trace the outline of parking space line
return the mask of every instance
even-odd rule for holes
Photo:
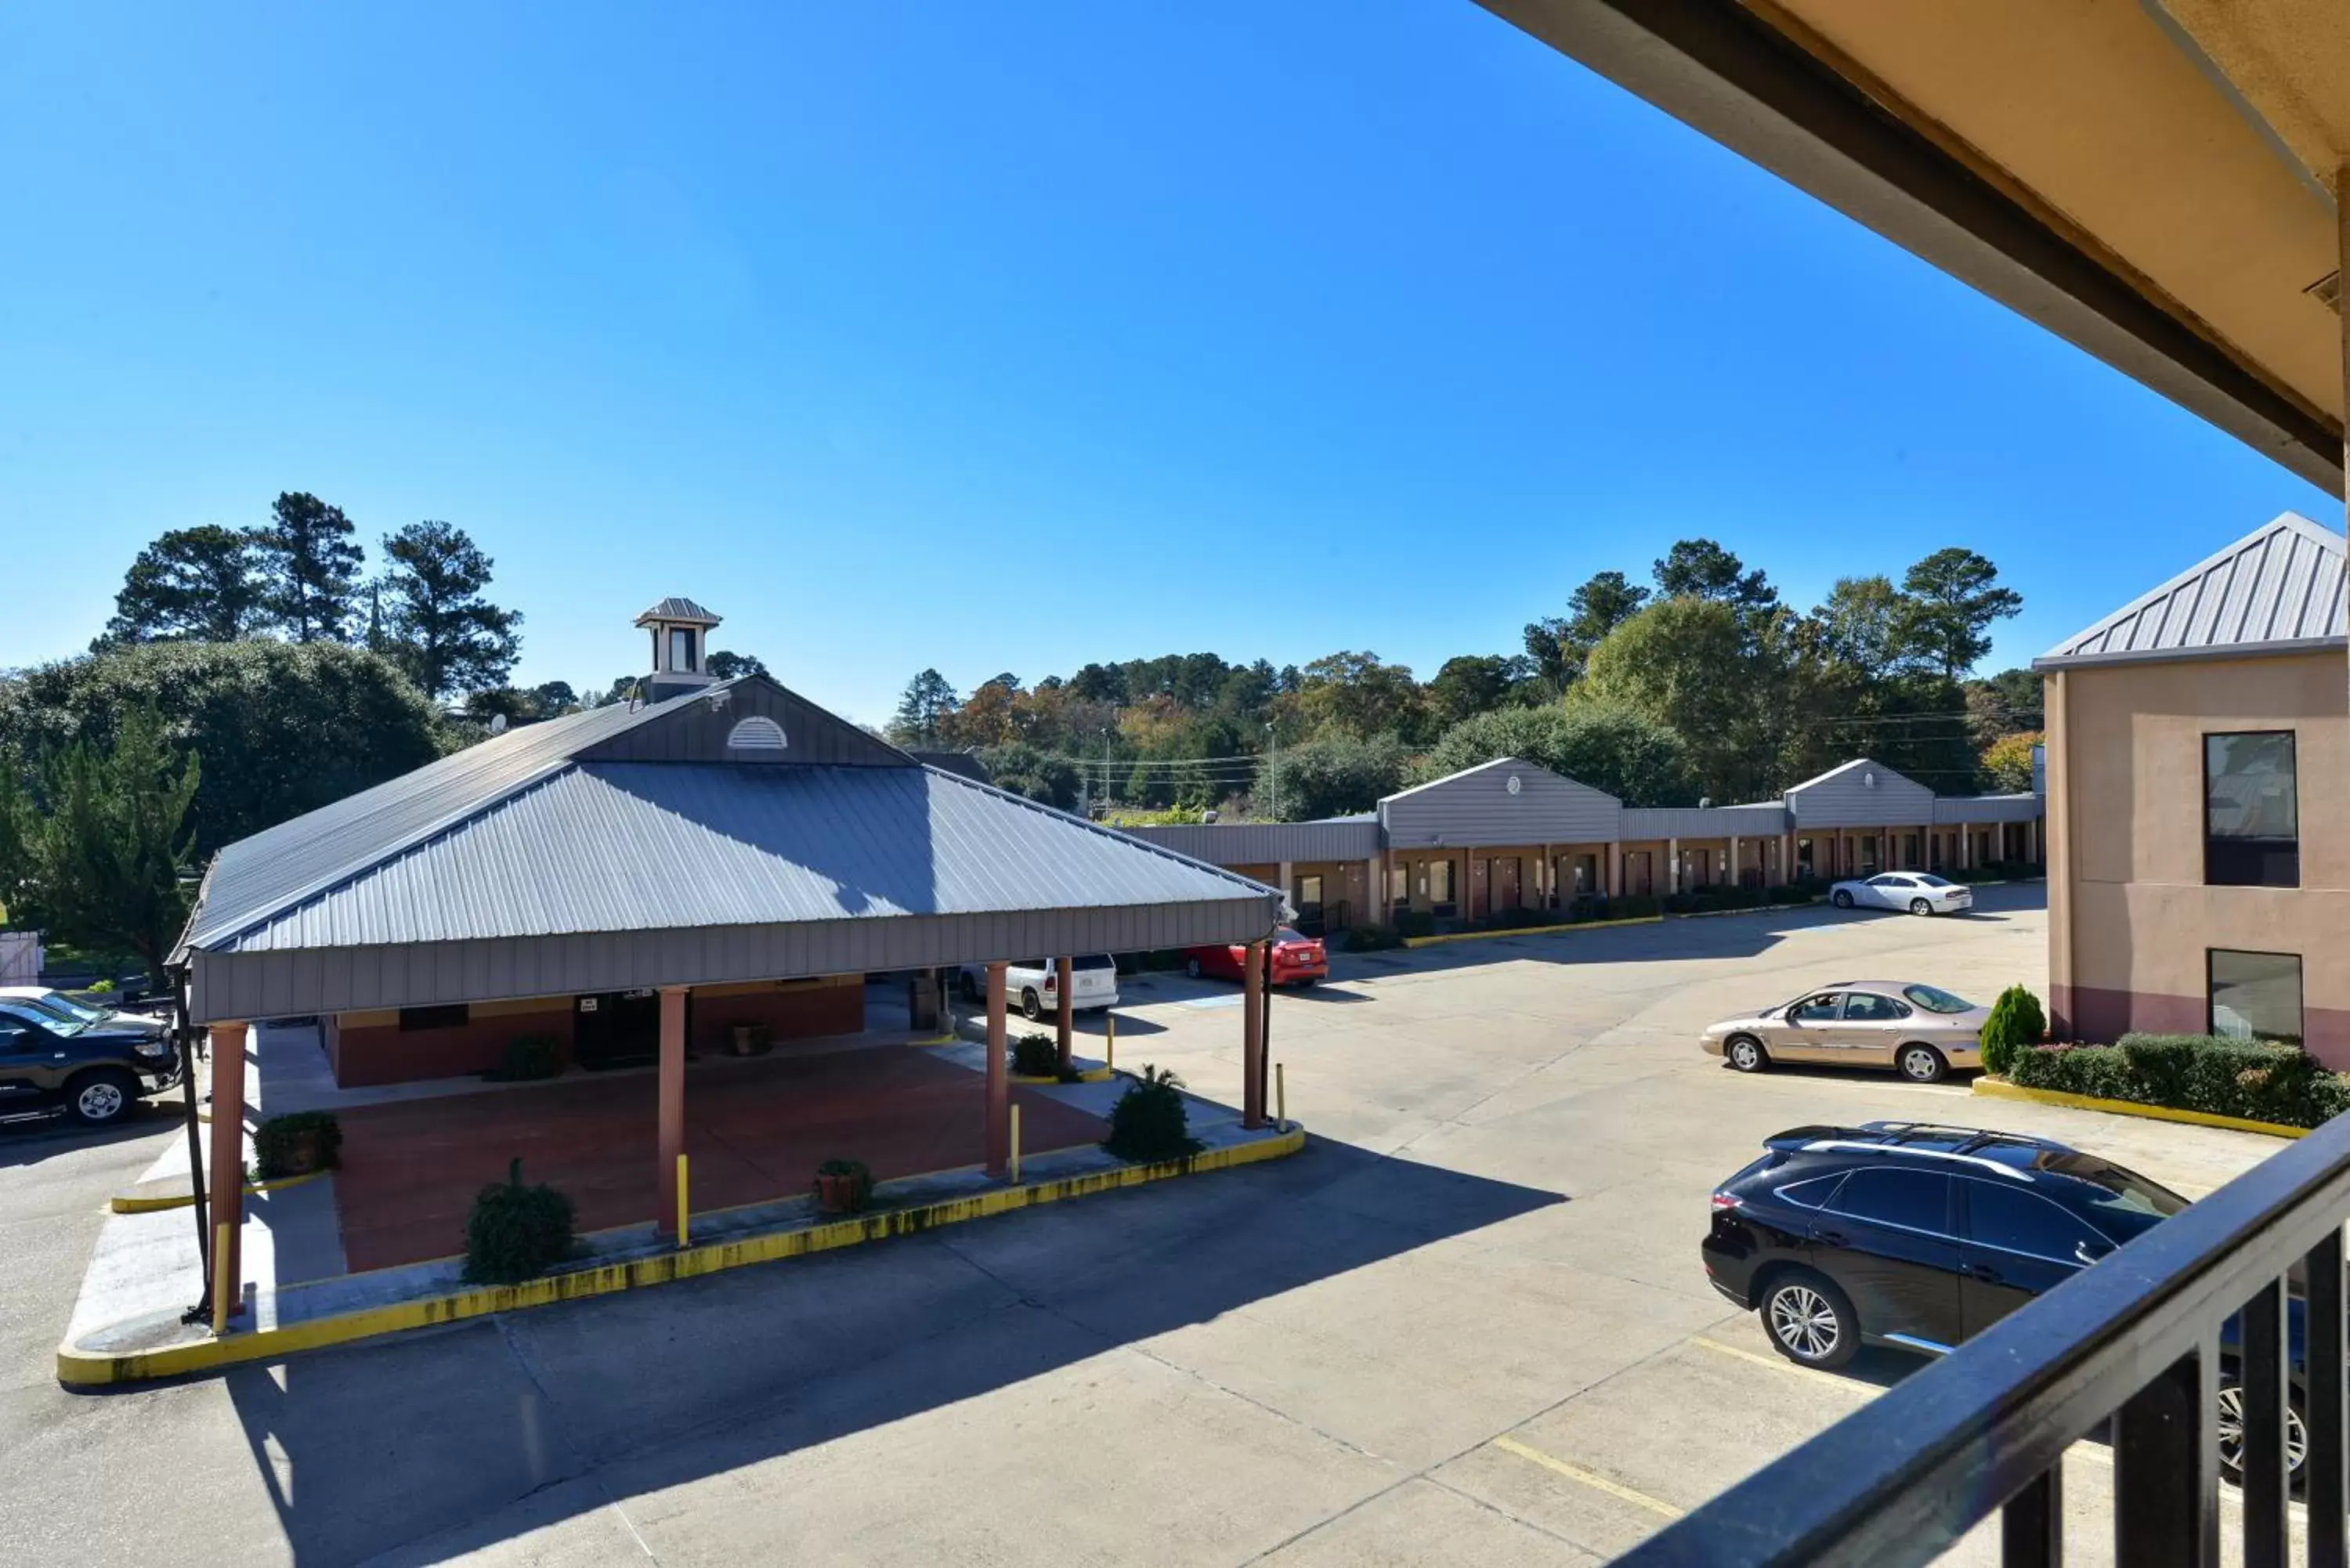
[[[1682,1518],[1685,1510],[1539,1450],[1505,1435],[1492,1439],[1492,1446],[1541,1466],[1578,1483],[1669,1519]]]
[[[1853,1386],[1850,1380],[1823,1370],[1801,1366],[1779,1356],[1762,1354],[1730,1345],[1701,1335],[1692,1335],[1688,1342],[1721,1354],[1746,1361],[1779,1372],[1810,1379],[1815,1379],[1842,1387]]]

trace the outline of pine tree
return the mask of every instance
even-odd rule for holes
[[[386,651],[429,697],[441,698],[452,692],[502,686],[519,654],[521,613],[492,605],[481,593],[491,581],[493,562],[463,530],[444,522],[426,521],[408,526],[382,541],[388,571],[369,593],[384,595],[382,635],[387,639]]]
[[[263,609],[294,641],[344,640],[353,614],[356,583],[364,555],[353,539],[354,526],[342,511],[307,493],[283,493],[272,505],[272,521],[250,535],[259,564]]]
[[[261,585],[256,581],[254,544],[247,535],[217,524],[168,531],[141,551],[130,568],[116,599],[116,612],[99,640],[102,644],[166,640],[233,641],[251,631],[263,611]]]

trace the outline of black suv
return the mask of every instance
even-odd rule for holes
[[[129,1116],[140,1098],[179,1084],[179,1064],[167,1027],[161,1022],[94,1009],[52,994],[39,1001],[13,996],[0,999],[0,1117],[61,1109],[86,1126],[111,1125]]]
[[[1758,1311],[1771,1342],[1791,1360],[1811,1367],[1842,1367],[1866,1342],[1939,1355],[2186,1207],[2189,1200],[2127,1168],[2051,1140],[2007,1133],[1904,1122],[1872,1122],[1857,1127],[1812,1125],[1765,1139],[1766,1153],[1713,1191],[1711,1229],[1700,1246],[1711,1282],[1741,1308]],[[2240,1324],[2231,1318],[2221,1333],[2223,1374],[2218,1423],[2222,1466],[2233,1474],[2241,1451],[2241,1400],[2230,1357]],[[2288,1417],[2288,1462],[2296,1480],[2304,1456],[2299,1397],[2303,1368],[2303,1303],[2296,1289],[2288,1305],[2288,1352],[2293,1407]]]

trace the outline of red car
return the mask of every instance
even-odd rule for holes
[[[1327,977],[1326,953],[1322,940],[1305,937],[1295,929],[1284,928],[1274,932],[1270,948],[1270,980],[1273,984],[1309,985]],[[1210,976],[1240,980],[1243,977],[1245,944],[1197,947],[1186,950],[1186,971],[1192,978]]]

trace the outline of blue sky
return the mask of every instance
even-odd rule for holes
[[[308,489],[346,508],[368,540],[426,516],[463,525],[497,559],[496,596],[527,614],[521,680],[602,684],[641,661],[632,615],[661,594],[690,594],[727,617],[719,636],[818,701],[876,721],[924,664],[957,683],[1193,649],[1289,662],[1364,647],[1429,674],[1451,653],[1504,651],[1595,569],[1645,571],[1676,537],[1717,536],[1808,606],[1841,574],[1899,568],[1944,544],[1982,549],[2028,599],[1993,658],[2016,662],[2288,506],[2338,527],[2340,503],[1468,4],[1091,5],[402,6],[16,6],[0,24],[0,136],[11,150],[11,239],[0,257],[0,554],[20,592],[0,627],[0,668],[76,653],[101,626],[130,557],[165,527],[258,522],[280,489]]]

